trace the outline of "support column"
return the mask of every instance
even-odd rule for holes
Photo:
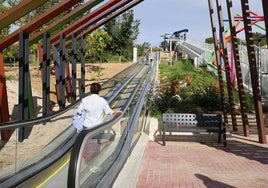
[[[225,69],[226,81],[228,93],[229,103],[231,112],[232,126],[234,131],[237,131],[237,123],[236,118],[234,101],[232,85],[230,75],[230,69],[228,57],[227,49],[226,45],[223,19],[222,12],[222,7],[220,1],[220,0],[215,1],[217,2],[218,20],[219,24],[220,36],[220,42],[222,49],[222,56],[224,61]]]
[[[236,73],[237,81],[237,85],[239,93],[240,104],[242,120],[243,124],[244,136],[249,136],[249,125],[247,113],[246,99],[244,90],[241,67],[240,62],[239,52],[237,39],[236,32],[236,28],[234,24],[234,18],[233,13],[232,0],[226,0],[228,15],[229,24],[231,33],[231,37],[232,49],[230,50],[233,50],[234,58]]]
[[[85,36],[81,37],[81,77],[80,88],[81,90],[80,97],[84,97],[83,96],[85,93],[85,37],[83,37]]]
[[[60,35],[60,40],[59,57],[59,61],[60,65],[59,71],[60,69],[59,78],[59,106],[61,109],[65,107],[65,37],[62,35]]]
[[[224,86],[222,72],[219,57],[218,51],[219,51],[218,43],[217,39],[216,28],[214,17],[213,1],[212,0],[208,0],[209,8],[210,17],[211,21],[212,32],[214,40],[214,51],[217,65],[218,77],[219,81],[220,91],[222,106],[223,113],[224,119],[224,121],[227,125],[228,123],[227,111],[226,98],[225,100]]]
[[[76,73],[77,69],[76,66],[77,62],[77,58],[76,43],[76,38],[74,34],[72,36],[72,49],[71,56],[72,70],[71,74],[72,80],[72,96],[71,100],[72,102],[76,100],[77,96],[76,92],[77,88],[76,90],[77,75]]]
[[[43,116],[44,116],[50,113],[51,108],[50,103],[50,60],[51,62],[50,55],[50,34],[46,32],[43,35],[43,58],[41,66],[42,78],[43,85],[42,83],[43,89],[43,104],[42,108]]]
[[[250,23],[251,23],[249,11],[249,7],[248,0],[241,0],[241,5],[242,9],[243,17],[245,32],[246,41],[247,45],[247,49],[249,62],[250,72],[252,85],[254,102],[256,119],[258,131],[259,138],[259,142],[262,143],[267,143],[265,130],[264,123],[263,111],[261,97],[260,88],[258,80],[258,75],[255,56],[255,52],[253,42],[252,28]]]
[[[266,31],[266,42],[268,45],[268,1],[266,0],[262,0],[263,11],[264,15],[264,19]]]
[[[29,113],[28,100],[29,100],[28,96],[28,92],[29,84],[28,86],[29,67],[29,63],[28,65],[29,59],[29,35],[22,32],[20,32],[19,37],[19,81],[18,85],[19,89],[18,114],[18,119],[19,121],[28,120],[29,118]],[[27,137],[26,126],[25,128],[24,126],[19,128],[19,133],[18,138],[19,142],[21,142]]]
[[[6,122],[10,121],[9,111],[8,104],[8,100],[6,86],[5,73],[4,66],[3,55],[1,51],[0,54],[0,118],[1,122]],[[7,140],[11,137],[12,133],[10,129],[2,131],[1,132],[1,139],[3,140]]]

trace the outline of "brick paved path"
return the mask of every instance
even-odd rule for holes
[[[254,142],[249,142],[245,139],[239,139],[233,138],[228,140],[228,145],[225,149],[222,145],[212,144],[203,144],[196,142],[176,142],[168,141],[165,146],[155,142],[150,142],[147,144],[145,154],[144,154],[137,186],[139,188],[174,188],[178,187],[189,188],[200,188],[205,187],[214,188],[230,188],[234,187],[243,188],[264,188],[268,187],[268,146]]]

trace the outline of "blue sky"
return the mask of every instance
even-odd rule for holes
[[[210,19],[208,5],[208,0],[145,0],[133,8],[135,17],[137,19],[141,22],[139,27],[140,33],[136,42],[136,43],[141,44],[144,42],[149,42],[153,46],[158,46],[163,39],[161,36],[165,33],[171,34],[176,31],[184,29],[188,29],[187,37],[196,41],[203,42],[207,38],[212,36]],[[262,0],[249,0],[250,9],[260,15],[263,15],[262,8]],[[234,13],[241,13],[241,0],[233,0],[234,9]],[[227,14],[226,10],[225,0],[221,0],[224,12],[222,17],[227,19]],[[253,31],[262,33],[266,33],[263,30],[259,30],[258,28],[254,26]],[[245,33],[241,33],[239,38],[243,38]],[[264,26],[264,23],[258,22],[263,26]],[[213,1],[215,6],[216,2],[217,1]]]

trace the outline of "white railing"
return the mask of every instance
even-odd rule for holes
[[[213,51],[214,53],[214,45],[195,41],[188,39],[184,41],[178,41],[177,46],[181,48],[188,56],[190,58],[194,60],[195,61],[195,65],[198,66],[206,63],[212,65],[214,58]],[[259,83],[261,87],[262,96],[268,97],[268,51],[267,46],[261,47],[255,46],[256,61],[259,75]],[[247,52],[247,49],[245,45],[239,45],[239,54],[241,65],[242,76],[243,80],[243,84],[248,91],[251,92],[252,90],[251,80],[249,68],[249,64]],[[231,62],[231,49],[230,44],[227,44],[227,46],[229,62]],[[217,71],[210,67],[210,71],[211,70],[217,74]]]

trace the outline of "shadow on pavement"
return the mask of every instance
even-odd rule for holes
[[[212,179],[204,175],[200,174],[196,173],[198,174],[195,174],[196,177],[203,181],[203,183],[206,187],[210,187],[225,188],[236,188],[236,187],[229,185],[225,183],[220,182]]]
[[[261,144],[256,142],[258,141],[248,139],[245,137],[236,137],[236,135],[233,135],[231,139],[227,140],[227,147],[225,148],[221,146],[215,144],[209,145],[207,146],[211,146],[229,153],[235,154],[235,155],[244,157],[248,159],[257,161],[263,164],[268,164],[268,145],[266,144]]]

